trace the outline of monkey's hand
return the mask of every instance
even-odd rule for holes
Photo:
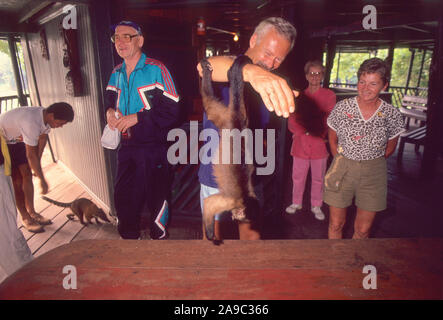
[[[243,71],[244,80],[250,83],[253,88],[259,93],[267,109],[272,112],[274,111],[279,116],[289,117],[289,114],[295,111],[295,106],[294,97],[298,96],[298,92],[291,90],[285,79],[282,78],[266,70],[259,66],[251,64],[246,64]]]
[[[45,179],[41,179],[40,182],[41,190],[41,194],[47,194],[49,189],[49,187]]]

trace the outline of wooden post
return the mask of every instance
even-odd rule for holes
[[[339,70],[340,66],[340,61],[341,53],[339,49],[338,56],[338,61],[337,66],[336,79],[335,83],[338,83]]]
[[[11,59],[14,75],[17,90],[19,105],[22,106],[27,106],[27,100],[24,94],[23,93],[23,89],[22,85],[21,80],[17,58],[17,53],[15,43],[14,36],[10,35],[9,34],[8,39],[9,48]]]
[[[440,8],[439,22],[430,70],[428,98],[427,127],[426,138],[421,171],[423,178],[433,178],[436,165],[436,161],[443,148],[442,144],[443,130],[443,126],[440,125],[443,121],[443,105],[441,89],[441,84],[443,80],[443,4]]]
[[[385,60],[389,67],[389,69],[392,75],[393,56],[394,58],[395,43],[393,42],[391,42],[388,52],[388,55]],[[392,79],[389,79],[388,86],[386,90],[387,91],[389,91],[390,81]]]
[[[112,23],[112,15],[111,8],[117,13],[119,9],[117,1],[91,1],[89,5],[91,32],[93,41],[95,60],[101,62],[96,64],[95,74],[97,75],[95,84],[98,91],[99,102],[97,107],[100,115],[103,120],[101,124],[103,129],[106,123],[106,117],[104,111],[104,107],[105,99],[104,95],[110,74],[115,65],[113,54],[114,48],[109,39],[110,32],[109,27]],[[116,151],[111,150],[104,151],[107,176],[107,183],[111,204],[111,215],[116,216],[115,210],[113,202],[114,193],[113,189],[117,163],[117,156]]]
[[[419,73],[417,84],[417,88],[420,87],[421,78],[423,69],[423,65],[424,65],[425,58],[427,51],[425,48],[423,51]]]
[[[328,39],[327,46],[327,51],[326,66],[325,75],[323,83],[323,87],[325,88],[329,88],[331,73],[332,68],[336,51],[336,44],[334,40]]]
[[[405,87],[405,95],[407,95],[407,91],[409,87],[410,78],[412,70],[414,58],[415,56],[415,49],[411,50],[412,54],[411,52],[410,64],[409,65],[407,79]]]

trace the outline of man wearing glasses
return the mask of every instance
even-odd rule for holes
[[[150,235],[151,239],[163,239],[167,238],[166,224],[168,220],[168,196],[170,189],[170,172],[167,157],[167,134],[170,129],[176,126],[179,119],[180,111],[178,102],[179,98],[172,78],[168,70],[160,61],[149,58],[142,52],[144,38],[141,29],[136,23],[129,21],[122,21],[112,27],[114,33],[111,39],[119,56],[123,59],[123,63],[116,66],[112,72],[105,94],[105,110],[107,123],[113,129],[118,130],[123,134],[117,156],[117,174],[114,187],[114,202],[117,213],[119,234],[124,239],[140,239],[140,221],[145,202],[151,214]]]

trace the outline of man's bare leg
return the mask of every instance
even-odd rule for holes
[[[251,223],[247,222],[238,222],[239,234],[240,241],[241,240],[260,240],[260,235],[259,231],[253,228]]]
[[[50,219],[46,219],[35,211],[34,202],[34,187],[32,179],[32,173],[30,168],[28,164],[19,165],[19,169],[22,177],[22,184],[25,201],[26,208],[29,214],[33,220],[42,225],[47,225],[52,223]]]
[[[219,220],[215,220],[214,223],[214,235],[215,239],[220,240],[222,240],[221,233],[220,225],[220,221]],[[203,240],[207,240],[205,228],[204,224],[204,222],[202,226],[203,232]]]
[[[19,168],[12,168],[12,178],[16,203],[17,208],[20,214],[23,224],[28,231],[33,232],[43,232],[44,230],[42,226],[32,219],[26,207],[25,200],[25,195],[23,187],[23,181],[21,173]]]

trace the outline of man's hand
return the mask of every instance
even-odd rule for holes
[[[116,121],[115,126],[120,132],[124,132],[129,128],[133,126],[138,123],[137,113],[136,113],[134,114],[133,114],[121,117]]]
[[[294,97],[298,96],[298,92],[291,90],[285,79],[282,78],[266,70],[259,66],[251,64],[246,64],[243,70],[244,80],[250,83],[253,88],[259,93],[267,109],[272,112],[274,111],[279,116],[289,117],[289,114],[295,111],[295,106]]]
[[[49,189],[47,182],[43,179],[41,181],[40,179],[41,193],[42,194],[47,194]]]
[[[108,110],[107,108],[106,115],[107,123],[111,129],[115,129],[117,125],[117,120],[118,120],[115,114],[116,111],[114,109],[110,108]],[[120,118],[123,116],[121,112],[119,111],[117,111],[118,115],[118,118]]]

